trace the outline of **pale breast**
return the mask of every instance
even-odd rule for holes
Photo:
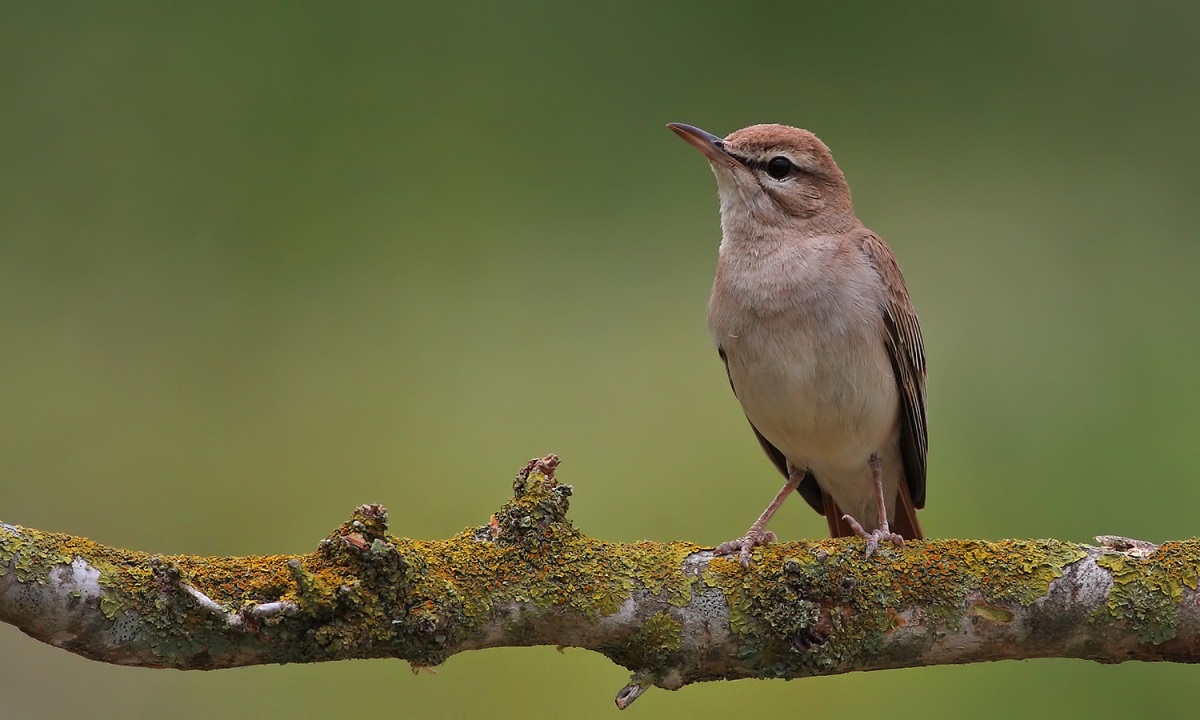
[[[722,262],[708,315],[713,336],[726,355],[732,385],[750,422],[795,465],[830,474],[861,473],[870,454],[884,451],[898,434],[898,390],[884,342],[878,282],[869,266],[855,264],[855,257],[810,251],[802,257],[786,255],[752,265]]]

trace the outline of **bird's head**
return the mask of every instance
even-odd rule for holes
[[[808,130],[776,124],[760,124],[741,129],[723,139],[693,126],[671,122],[668,127],[707,157],[717,179],[723,223],[728,231],[731,223],[735,226],[764,227],[842,231],[856,223],[848,185],[826,145]]]

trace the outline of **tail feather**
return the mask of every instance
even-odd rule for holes
[[[891,524],[891,531],[897,533],[906,539],[923,539],[924,535],[916,516],[916,511],[906,482],[900,484],[893,520]],[[822,492],[823,511],[827,521],[831,538],[856,537],[854,531],[843,518],[844,513],[840,510],[829,494]]]
[[[923,539],[924,535],[917,518],[916,511],[907,482],[901,482],[899,488],[894,516],[891,529],[906,539]]]
[[[829,494],[822,492],[822,499],[825,515],[828,525],[830,537],[834,538],[849,537],[855,537],[856,535],[851,527],[843,518],[844,513],[840,510]]]

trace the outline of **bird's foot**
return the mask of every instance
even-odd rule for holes
[[[753,527],[743,537],[723,543],[713,550],[715,555],[727,555],[737,553],[741,566],[748,569],[752,563],[751,556],[752,551],[755,547],[764,546],[776,540],[775,533],[759,528]]]
[[[868,533],[857,520],[847,513],[843,518],[849,525],[858,537],[866,541],[865,557],[870,558],[878,549],[881,542],[889,542],[900,549],[904,549],[904,539],[901,535],[891,532],[885,520],[882,527]]]

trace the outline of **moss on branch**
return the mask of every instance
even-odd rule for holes
[[[614,544],[584,536],[566,516],[573,489],[556,481],[556,456],[531,461],[515,478],[512,496],[486,524],[436,542],[390,536],[384,508],[365,504],[307,555],[227,558],[151,555],[102,545],[83,538],[0,524],[0,617],[41,640],[98,660],[143,666],[210,669],[255,664],[383,657],[403,658],[416,666],[437,665],[456,652],[488,646],[550,644],[595,649],[635,673],[617,701],[624,706],[652,684],[670,688],[717,678],[782,678],[949,662],[1055,655],[1116,661],[1133,658],[1195,661],[1200,629],[1194,603],[1200,570],[1200,541],[1134,548],[1089,546],[1051,540],[909,542],[904,550],[889,547],[867,560],[857,540],[826,540],[772,545],[757,551],[752,569],[688,542]]]

